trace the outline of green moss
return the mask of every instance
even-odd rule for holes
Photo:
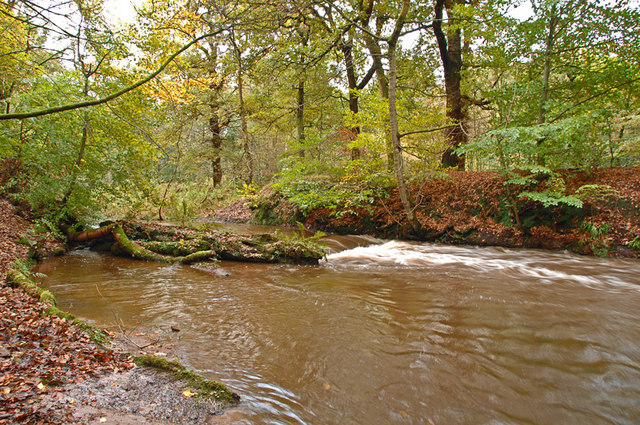
[[[211,250],[204,251],[198,251],[183,257],[178,261],[182,264],[190,264],[210,259],[216,255],[215,251]]]
[[[170,262],[171,259],[162,255],[157,254],[139,246],[131,241],[120,225],[113,228],[112,232],[117,241],[128,254],[135,258],[140,260],[153,261]]]
[[[43,289],[36,284],[30,277],[30,272],[24,272],[21,267],[12,269],[8,272],[6,280],[8,284],[20,288],[31,296],[38,297],[42,303],[55,306],[55,297],[51,292]]]
[[[183,240],[175,242],[165,242],[155,241],[143,243],[143,246],[147,249],[158,254],[174,256],[176,257],[181,256],[187,256],[196,252],[204,251],[210,248],[210,244],[205,240],[198,238]]]
[[[42,290],[40,293],[40,301],[45,303],[47,304],[54,305],[56,304],[55,299],[55,297],[50,291],[46,290]]]
[[[239,396],[231,391],[227,386],[216,381],[209,380],[189,370],[179,363],[175,361],[169,361],[165,359],[153,356],[138,356],[134,358],[134,363],[139,366],[144,366],[159,369],[171,373],[178,379],[186,381],[189,386],[193,387],[200,396],[213,397],[218,400],[222,401],[229,404],[236,404],[239,400]]]
[[[45,309],[46,314],[54,315],[74,324],[79,326],[91,339],[95,343],[99,345],[106,345],[110,340],[108,335],[105,330],[94,325],[88,323],[78,318],[72,314],[64,311],[54,306],[50,306]]]
[[[261,250],[266,257],[272,261],[284,263],[303,264],[317,264],[319,260],[325,256],[325,251],[323,246],[310,240],[298,240],[287,239],[269,243],[264,245]]]

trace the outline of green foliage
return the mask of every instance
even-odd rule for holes
[[[260,189],[257,185],[242,183],[242,187],[238,189],[238,193],[242,199],[247,200],[253,207],[257,207],[259,198],[259,193]]]
[[[50,218],[44,217],[36,220],[26,233],[21,235],[18,242],[29,247],[28,255],[30,258],[39,259],[41,256],[42,249],[47,241],[66,242],[66,237],[54,222]]]
[[[32,275],[31,268],[36,264],[35,260],[31,259],[17,259],[12,265],[12,267],[16,269],[26,276],[30,276]]]
[[[589,235],[593,239],[600,239],[604,237],[610,233],[611,227],[609,224],[605,223],[600,226],[598,226],[590,222],[584,221],[581,226],[581,230]]]
[[[256,185],[243,183],[241,188],[239,189],[238,190],[239,195],[244,198],[249,199],[255,197],[258,193],[260,188]]]
[[[607,237],[611,230],[611,226],[606,223],[599,225],[586,221],[581,224],[581,230],[590,237],[589,246],[592,252],[599,257],[605,257],[609,254],[610,246],[610,239]]]
[[[608,165],[612,161],[611,156],[617,152],[609,153],[609,140],[607,136],[608,127],[604,116],[592,112],[584,115],[565,119],[556,122],[529,126],[517,126],[492,130],[459,149],[459,153],[471,154],[488,166],[504,169],[523,168],[538,163],[540,158],[544,158],[545,166],[552,170],[575,168],[588,170]],[[624,148],[620,147],[615,150],[620,151]]]
[[[633,249],[639,252],[640,252],[640,236],[635,236],[630,242],[629,240],[628,246]]]
[[[38,7],[24,8],[13,2],[0,5],[0,23],[5,30],[0,48],[0,111],[20,112],[103,97],[136,80],[197,34],[234,21],[234,30],[206,41],[178,58],[160,78],[106,105],[22,121],[0,121],[0,160],[11,159],[22,165],[22,173],[0,182],[14,200],[29,204],[53,222],[66,215],[90,220],[99,217],[158,217],[184,222],[206,214],[222,204],[221,199],[242,195],[257,203],[255,186],[247,185],[249,156],[253,155],[253,181],[263,185],[275,176],[274,187],[304,211],[322,206],[341,214],[369,205],[393,186],[389,153],[389,105],[384,93],[384,76],[347,93],[343,52],[336,48],[337,33],[352,45],[353,68],[357,81],[367,73],[372,56],[365,31],[349,23],[363,18],[362,3],[340,2],[341,13],[318,14],[316,8],[293,4],[286,8],[272,2],[237,4],[223,1],[215,7],[199,1],[181,4],[161,0],[141,6],[138,20],[121,32],[107,25],[100,2],[82,5],[82,26],[75,37],[60,37],[61,49],[74,52],[73,59],[48,52],[52,29],[42,28]],[[546,208],[562,206],[581,207],[587,193],[568,193],[553,176],[543,190],[531,190],[534,163],[553,171],[569,168],[587,170],[605,166],[634,165],[640,162],[640,85],[636,77],[640,52],[640,10],[628,2],[532,1],[532,15],[518,20],[509,13],[517,3],[503,1],[451,2],[446,30],[459,29],[466,45],[461,83],[470,143],[459,150],[478,169],[529,170],[531,176],[511,176],[509,185],[523,192],[508,201],[517,208],[518,201],[532,200]],[[397,50],[399,82],[396,101],[408,182],[418,182],[436,168],[446,142],[446,131],[430,131],[447,125],[443,87],[438,77],[440,60],[433,32],[417,23],[433,21],[433,5],[412,1],[403,32],[418,34],[415,44],[400,42]],[[390,24],[399,11],[397,2],[377,2],[367,21]],[[219,158],[226,182],[214,189],[211,181],[212,165]],[[345,101],[349,94],[358,98],[359,112],[352,112]],[[298,106],[298,89],[304,83],[304,110]],[[217,124],[222,147],[215,147],[212,130]],[[300,124],[304,134],[298,134],[298,112],[304,112]],[[352,148],[361,152],[359,159],[350,159]],[[242,22],[263,22],[264,26],[246,25]],[[129,45],[136,45],[135,55],[127,51]]]
[[[519,196],[535,201],[540,202],[545,208],[557,206],[561,204],[565,204],[572,207],[582,208],[583,204],[581,200],[575,196],[569,195],[564,197],[553,190],[546,190],[541,192],[522,192]]]
[[[273,186],[278,191],[295,204],[304,212],[321,207],[338,210],[343,213],[371,204],[379,197],[386,197],[388,188],[392,185],[391,176],[372,164],[380,164],[380,161],[359,159],[349,161],[343,169],[333,168],[318,160],[307,160],[303,158],[289,158],[283,170],[279,173]]]
[[[299,222],[295,222],[298,229],[297,240],[315,241],[316,240],[327,236],[324,232],[318,231],[320,232],[317,232],[311,236],[307,236],[307,231],[303,223]]]
[[[519,197],[523,198],[527,198],[541,203],[545,208],[557,206],[561,204],[565,204],[572,207],[579,208],[583,208],[583,202],[575,195],[567,195],[564,179],[556,174],[551,174],[547,181],[545,183],[545,190],[533,192],[534,191],[527,191],[520,193]]]

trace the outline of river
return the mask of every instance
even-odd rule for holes
[[[82,250],[43,262],[37,270],[47,275],[42,283],[56,294],[60,307],[103,326],[114,328],[116,321],[127,330],[160,333],[173,341],[178,354],[185,364],[206,376],[224,382],[243,398],[234,413],[239,424],[640,424],[640,261],[601,259],[556,252],[449,246],[378,240],[372,238],[335,236],[325,239],[330,248],[327,260],[317,267],[222,262],[223,273],[212,273],[184,266],[134,261]],[[180,325],[181,332],[171,333],[169,325]]]

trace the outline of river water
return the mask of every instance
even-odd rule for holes
[[[117,319],[125,329],[145,332],[180,325],[181,333],[166,332],[184,362],[206,376],[224,382],[243,397],[234,424],[640,424],[640,262],[632,260],[598,259],[556,252],[444,246],[338,236],[327,238],[330,254],[320,266],[267,265],[223,262],[224,273],[211,273],[184,266],[140,262],[82,250],[45,261],[38,270],[49,275],[42,282],[56,294],[61,308],[112,329]]]

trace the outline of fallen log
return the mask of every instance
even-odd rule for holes
[[[118,249],[115,252],[124,253],[131,257],[139,260],[148,261],[173,262],[181,262],[182,257],[172,257],[155,253],[141,246],[130,240],[120,224],[114,223],[95,230],[68,234],[69,242],[86,242],[91,240],[102,239],[111,235],[114,239]]]
[[[170,263],[189,264],[200,262],[209,262],[220,259],[247,262],[315,264],[324,256],[324,249],[314,242],[305,240],[280,239],[272,235],[263,235],[245,236],[222,232],[218,233],[197,231],[181,228],[159,229],[152,225],[111,223],[98,229],[82,232],[68,232],[69,242],[83,243],[108,238],[113,241],[110,251],[116,255],[129,257],[145,261],[157,261]],[[142,241],[135,241],[129,237],[125,228],[135,237],[145,239]]]

